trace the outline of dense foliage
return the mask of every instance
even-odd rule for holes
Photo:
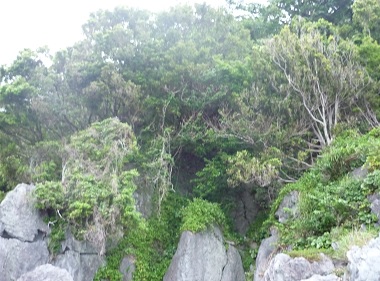
[[[231,210],[237,205],[236,196],[243,189],[252,194],[259,212],[246,237],[239,240],[242,248],[248,248],[249,240],[259,240],[266,234],[268,225],[277,225],[281,232],[283,245],[291,244],[296,248],[329,248],[334,237],[350,228],[373,223],[366,196],[380,189],[380,152],[379,135],[380,99],[379,92],[380,74],[380,5],[378,0],[344,0],[314,1],[270,0],[266,6],[229,0],[231,10],[215,9],[205,4],[174,7],[158,14],[120,7],[112,11],[94,12],[83,26],[84,39],[52,55],[47,49],[23,50],[10,66],[0,66],[0,200],[20,181],[37,184],[38,205],[54,224],[50,248],[53,253],[59,251],[59,243],[67,226],[79,238],[93,242],[109,264],[99,271],[96,280],[121,280],[117,265],[126,254],[136,258],[135,280],[161,280],[173,255],[181,230],[202,231],[213,224],[232,225]],[[285,195],[293,189],[300,193],[300,216],[284,225],[274,224],[273,215]],[[349,173],[363,165],[369,172],[364,178],[353,178]],[[107,253],[107,243],[119,241],[117,247]],[[249,250],[245,260],[251,263],[256,252]],[[144,211],[145,219],[136,209],[137,204]],[[269,212],[271,218],[262,224]]]

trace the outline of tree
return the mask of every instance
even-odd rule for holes
[[[362,28],[363,32],[367,34],[368,36],[372,37],[376,40],[380,40],[380,0],[356,0],[352,6],[353,12],[353,20],[355,24]]]
[[[273,0],[269,3],[272,3],[276,5],[287,13],[290,18],[301,17],[306,18],[311,21],[318,21],[319,19],[323,19],[335,24],[339,24],[351,21],[352,13],[351,7],[355,0]]]
[[[300,103],[305,111],[307,120],[306,124],[313,132],[315,139],[310,145],[322,147],[330,145],[334,137],[334,128],[340,122],[349,121],[352,116],[351,110],[357,100],[362,99],[369,82],[365,69],[358,64],[353,43],[345,41],[334,34],[328,37],[324,35],[314,26],[306,24],[294,32],[286,26],[281,33],[268,42],[267,48],[273,62],[283,73],[289,84],[285,91],[291,95],[298,95]]]

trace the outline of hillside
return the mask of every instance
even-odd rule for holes
[[[0,242],[6,245],[9,238],[15,246],[26,242],[15,234],[6,214],[11,207],[17,211],[18,205],[12,203],[19,194],[32,193],[31,213],[38,209],[35,220],[44,225],[32,231],[36,239],[28,237],[28,242],[43,244],[44,261],[51,259],[53,265],[63,268],[80,280],[78,273],[66,256],[98,255],[90,272],[95,280],[123,280],[121,266],[134,269],[128,280],[176,280],[181,276],[186,279],[213,278],[217,280],[245,280],[253,277],[261,242],[269,236],[275,237],[271,255],[282,253],[294,257],[302,256],[311,262],[321,253],[342,265],[344,273],[348,262],[346,253],[353,244],[363,245],[378,236],[380,172],[380,122],[379,69],[380,61],[379,0],[332,1],[325,5],[306,0],[299,5],[287,0],[270,0],[267,6],[230,2],[230,10],[215,9],[205,4],[174,7],[168,11],[157,13],[121,7],[114,10],[94,12],[83,26],[85,39],[52,55],[47,48],[23,50],[12,64],[0,66],[0,202],[5,202],[0,213],[8,219],[0,222]],[[48,238],[40,240],[41,231]],[[44,270],[54,270],[48,265]]]

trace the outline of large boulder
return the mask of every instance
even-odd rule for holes
[[[187,281],[191,280],[204,281],[241,281],[245,280],[244,270],[242,264],[240,256],[237,250],[231,245],[226,246],[221,231],[216,227],[200,233],[194,233],[187,231],[182,233],[178,247],[167,272],[164,277],[163,281]]]
[[[286,221],[292,218],[297,216],[299,213],[298,207],[299,193],[298,191],[291,191],[290,193],[285,196],[275,214],[276,217],[280,223],[286,223]]]
[[[49,254],[45,237],[48,233],[48,227],[42,220],[38,211],[34,206],[35,202],[32,196],[32,191],[36,188],[32,185],[20,184],[13,190],[8,193],[0,205],[0,281],[4,281],[15,280],[23,274],[49,261]]]
[[[32,270],[38,266],[48,263],[49,259],[49,253],[45,241],[39,241],[31,243],[27,243],[16,239],[8,239],[0,237],[0,281],[6,281],[15,280],[23,274],[28,272]]]
[[[39,214],[38,210],[34,207],[35,201],[32,196],[32,192],[36,187],[32,185],[20,184],[10,192],[6,196],[0,205],[0,236],[7,238],[15,238],[21,241],[30,242],[36,241],[42,235],[46,235],[48,232],[48,226],[43,221]]]
[[[347,256],[349,261],[348,268],[348,274],[349,280],[362,281],[376,281],[380,280],[380,237],[372,240],[366,245],[361,248],[354,246],[351,250],[347,252]]]
[[[278,236],[277,231],[273,230],[270,237],[263,240],[260,245],[256,259],[256,265],[254,277],[254,281],[259,281],[263,280],[264,273],[267,268],[271,258],[276,250],[277,246]]]
[[[22,275],[17,281],[58,281],[56,280],[63,281],[73,281],[73,279],[69,273],[64,269],[59,268],[51,265],[50,264],[46,264],[40,266],[29,272]]]
[[[317,278],[313,275],[327,276],[332,275],[335,269],[334,265],[331,259],[322,254],[319,261],[310,262],[304,258],[301,257],[297,258],[292,258],[286,254],[280,253],[275,256],[270,262],[264,274],[263,280],[268,281],[276,281],[280,280],[285,281],[296,281],[303,280],[311,278]],[[327,277],[330,278],[331,276]]]
[[[97,271],[100,266],[104,265],[105,261],[104,257],[98,255],[97,250],[89,243],[85,241],[77,241],[68,230],[66,233],[66,239],[62,243],[61,254],[58,254],[53,263],[56,266],[67,270],[71,275],[75,281],[82,281],[93,280],[94,277]]]

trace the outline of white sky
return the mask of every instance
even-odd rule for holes
[[[36,49],[42,46],[47,45],[53,53],[58,50],[69,46],[81,39],[82,33],[81,27],[87,20],[90,13],[102,9],[112,10],[117,6],[136,7],[156,11],[167,9],[171,6],[181,3],[185,3],[206,2],[211,5],[216,6],[224,5],[226,0],[118,0],[3,0],[0,9],[0,65],[9,64],[16,58],[19,51],[25,48]],[[267,0],[256,0],[256,2],[264,2]]]

